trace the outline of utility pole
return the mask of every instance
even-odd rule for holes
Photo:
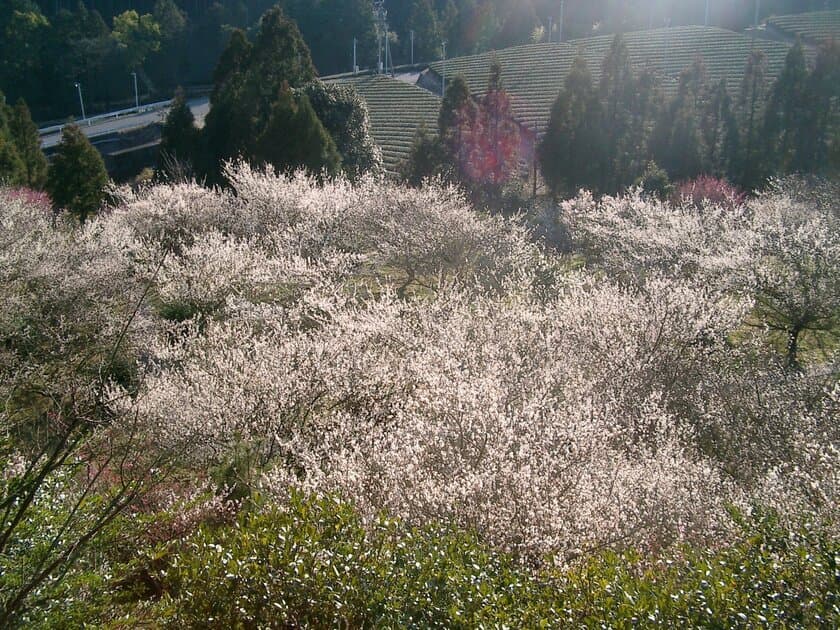
[[[389,39],[387,35],[387,30],[386,28],[385,45],[385,73],[388,74],[389,72],[389,67],[391,68],[390,73],[393,77],[393,62],[390,54],[390,50]]]
[[[137,72],[132,72],[134,86],[135,100],[135,109],[139,109],[139,96],[137,78]]]
[[[563,39],[563,34],[564,12],[564,4],[565,4],[564,0],[561,0],[560,4],[560,8],[558,32],[558,42],[562,43]]]
[[[446,81],[446,49],[447,41],[443,39],[442,44],[443,61],[442,82],[442,97],[445,97]]]
[[[354,36],[353,41],[353,64],[352,66],[353,74],[357,74],[358,70],[357,61],[357,40]]]
[[[552,16],[549,16],[548,20],[549,20],[548,34],[548,38],[547,39],[548,43],[551,43],[551,38],[553,25],[552,20],[553,20]]]
[[[385,0],[374,0],[374,10],[377,20],[378,56],[378,64],[377,71],[380,75],[383,71],[382,55],[383,51],[383,38],[385,39],[384,45],[387,46],[387,21],[386,23],[387,12],[385,9]],[[387,67],[387,48],[385,62]]]
[[[82,95],[81,85],[78,81],[73,85],[77,88],[80,102],[82,117],[83,121],[87,122]]]
[[[412,67],[414,64],[414,30],[410,30],[411,51],[411,61]]]

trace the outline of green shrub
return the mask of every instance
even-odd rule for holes
[[[589,628],[674,627],[833,627],[839,619],[840,545],[811,530],[787,531],[769,514],[739,520],[744,532],[739,543],[719,551],[683,549],[666,558],[651,560],[632,551],[599,553],[569,569],[528,569],[510,556],[487,548],[473,535],[444,527],[410,528],[383,517],[366,526],[351,506],[334,498],[312,499],[293,496],[287,509],[273,507],[241,515],[235,526],[201,529],[174,552],[160,578],[166,594],[153,610],[158,622],[176,627],[487,627],[585,627]]]

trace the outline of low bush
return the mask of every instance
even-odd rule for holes
[[[840,619],[840,590],[837,582],[839,544],[806,528],[791,531],[781,527],[772,513],[756,511],[748,516],[734,514],[741,533],[737,543],[717,551],[685,548],[656,560],[630,551],[597,554],[568,569],[546,567],[529,571],[511,556],[486,548],[474,535],[439,525],[413,529],[383,516],[366,525],[351,506],[334,498],[306,498],[296,494],[285,510],[275,507],[242,516],[235,526],[201,529],[173,553],[159,578],[166,595],[147,611],[166,627],[362,627],[413,628],[584,627],[588,628],[675,627],[830,627]]]

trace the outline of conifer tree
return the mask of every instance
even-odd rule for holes
[[[708,105],[708,78],[702,59],[698,57],[693,63],[681,73],[677,94],[671,103],[665,115],[661,117],[658,124],[659,128],[654,135],[654,157],[658,164],[665,168],[671,178],[677,180],[693,178],[705,170],[707,166],[704,159],[705,153],[701,131],[701,118]]]
[[[297,90],[307,96],[318,118],[334,141],[341,159],[342,170],[349,178],[354,179],[365,173],[379,173],[382,169],[381,151],[373,140],[367,105],[352,85],[343,85],[328,83],[316,80]]]
[[[235,33],[214,74],[215,84],[211,100],[211,109],[206,118],[202,139],[207,154],[203,172],[210,183],[221,183],[221,166],[225,161],[237,158],[254,159],[264,148],[257,145],[272,116],[274,102],[284,84],[293,88],[302,86],[314,79],[316,73],[309,51],[296,24],[285,15],[280,7],[276,6],[264,13],[253,45],[248,44],[243,33]]]
[[[446,160],[460,180],[466,181],[472,150],[472,131],[476,124],[478,113],[478,107],[471,95],[466,82],[462,76],[458,75],[449,84],[439,112],[438,121],[438,137]]]
[[[228,44],[220,57],[213,74],[214,87],[211,96],[211,103],[215,102],[219,97],[221,91],[232,77],[244,71],[247,66],[252,47],[244,31],[240,29],[233,29]]]
[[[0,186],[4,185],[19,186],[25,184],[26,172],[26,168],[18,153],[14,144],[7,135],[0,134]]]
[[[285,83],[272,107],[271,113],[266,128],[257,141],[257,150],[254,156],[255,162],[272,165],[278,171],[290,171],[301,167],[314,174],[324,173],[331,175],[337,173],[340,167],[340,157],[332,138],[321,123],[305,94],[294,94]]]
[[[830,40],[819,48],[813,70],[807,79],[804,118],[800,129],[801,134],[792,165],[794,170],[806,172],[828,171],[835,173],[840,170],[840,114],[840,41]]]
[[[802,127],[806,120],[808,71],[803,46],[798,39],[796,43],[789,51],[782,71],[771,90],[766,109],[764,123],[764,137],[768,166],[772,171],[787,172],[793,169],[794,153],[800,148],[804,135]]]
[[[158,169],[164,176],[171,177],[187,176],[191,170],[191,166],[197,155],[199,137],[193,114],[187,102],[183,89],[179,87],[176,92],[162,131],[158,162]]]
[[[19,153],[16,145],[12,137],[11,126],[11,112],[5,101],[5,97],[0,90],[0,185],[24,185],[26,181],[26,167]]]
[[[32,189],[42,189],[46,181],[48,164],[40,146],[40,137],[37,127],[31,117],[30,111],[23,99],[18,99],[9,117],[9,136],[15,146],[25,171],[25,184]]]
[[[97,150],[93,147],[77,125],[71,124],[64,127],[61,142],[49,168],[46,188],[56,208],[65,209],[74,214],[82,224],[88,216],[98,211],[105,197],[105,189],[108,182],[108,177],[103,160]]]
[[[605,157],[601,169],[602,176],[600,188],[602,192],[616,192],[636,179],[639,173],[634,173],[631,165],[634,160],[627,142],[632,128],[632,105],[636,95],[637,85],[631,66],[627,47],[622,35],[617,33],[603,62],[599,91],[599,96],[603,110],[604,145],[599,154]]]
[[[728,175],[732,164],[737,154],[739,141],[737,121],[732,108],[732,102],[727,87],[726,78],[720,80],[711,92],[700,122],[704,154],[703,159],[708,171],[717,176]]]
[[[597,191],[600,175],[597,166],[604,160],[596,153],[602,146],[600,123],[601,109],[586,61],[582,56],[578,56],[566,78],[564,88],[559,94],[553,105],[547,131],[538,148],[538,157],[542,174],[552,194],[556,196],[564,192],[572,194],[581,188]]]
[[[763,153],[764,148],[761,136],[761,121],[766,100],[766,83],[767,61],[765,53],[758,48],[750,54],[745,68],[738,102],[739,124],[742,136],[739,155],[734,169],[735,181],[747,190],[760,186],[767,174],[766,163]]]
[[[412,0],[409,20],[410,28],[415,31],[415,60],[428,62],[439,58],[441,36],[434,9],[430,0]]]
[[[416,132],[408,158],[399,166],[399,173],[402,180],[411,186],[418,187],[426,179],[438,176],[446,176],[450,173],[445,165],[447,161],[443,147],[438,137],[433,136],[422,123]]]

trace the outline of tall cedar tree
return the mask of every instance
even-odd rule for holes
[[[9,115],[9,135],[16,148],[25,170],[25,184],[32,189],[42,189],[46,182],[48,163],[40,147],[41,142],[37,127],[33,121],[29,110],[23,99],[19,99]]]
[[[801,127],[802,139],[798,144],[793,166],[794,170],[809,172],[827,171],[831,174],[837,174],[840,169],[840,41],[832,40],[819,47],[813,70],[808,78],[805,117]]]
[[[633,134],[632,111],[638,88],[631,66],[627,47],[622,35],[617,33],[603,62],[599,91],[599,96],[603,109],[604,147],[599,153],[604,157],[601,166],[602,175],[600,188],[602,192],[617,192],[634,181],[640,175],[642,166],[638,167],[640,172],[634,172],[638,161],[634,153],[637,149],[630,140]]]
[[[701,126],[704,154],[704,160],[710,173],[718,177],[729,176],[731,167],[737,155],[739,143],[738,124],[732,107],[732,103],[725,78],[720,80],[712,90],[709,97],[706,108],[702,114]]]
[[[102,158],[77,125],[71,124],[64,127],[61,141],[49,169],[46,189],[57,209],[66,209],[77,217],[82,224],[88,216],[98,211],[105,197],[105,189],[108,182],[108,176]]]
[[[266,128],[257,141],[257,150],[254,156],[256,162],[272,166],[279,171],[291,171],[301,167],[313,174],[325,173],[332,176],[340,169],[340,157],[332,138],[321,123],[305,94],[294,94],[286,83],[284,84],[274,102]]]
[[[221,167],[224,161],[237,157],[252,158],[258,153],[257,143],[269,121],[274,103],[284,83],[292,87],[299,87],[313,80],[316,73],[309,51],[295,23],[286,17],[279,7],[273,7],[262,16],[259,29],[253,45],[248,45],[243,35],[235,33],[216,70],[216,81],[203,134],[209,163],[204,169],[208,182],[221,183]]]
[[[739,155],[733,173],[735,182],[745,189],[755,189],[763,183],[767,175],[767,168],[762,137],[762,119],[766,101],[766,86],[767,60],[763,50],[753,50],[748,59],[742,81],[738,104],[739,124],[742,135]]]
[[[458,75],[450,83],[441,104],[438,119],[438,136],[441,146],[443,158],[459,180],[466,181],[469,161],[471,157],[471,145],[470,138],[478,116],[478,106],[471,96],[469,88],[463,76]]]
[[[19,153],[12,136],[11,125],[11,110],[6,104],[4,95],[0,91],[0,185],[24,185],[26,181],[26,167]]]
[[[186,99],[183,89],[179,88],[176,92],[162,131],[158,162],[158,168],[161,175],[170,178],[188,175],[192,170],[191,163],[193,156],[197,154],[199,149],[198,141],[199,133],[195,125],[195,119]]]
[[[593,190],[598,188],[600,176],[597,166],[603,161],[597,152],[603,145],[600,126],[601,108],[586,61],[582,56],[578,56],[566,78],[564,86],[553,105],[547,131],[538,148],[538,156],[543,177],[553,195],[557,196],[564,193],[572,194],[580,188]]]
[[[807,97],[808,71],[802,42],[798,40],[788,53],[783,70],[772,87],[766,109],[764,123],[764,139],[768,164],[771,171],[786,173],[794,169],[795,155],[803,153],[802,142],[807,139],[802,126],[807,120]]]
[[[205,125],[201,133],[202,153],[193,157],[193,164],[210,183],[219,183],[221,167],[224,161],[246,154],[246,142],[251,132],[248,116],[240,107],[245,76],[252,48],[243,30],[236,29],[232,34],[228,45],[222,54],[214,72],[214,86],[210,99],[211,106],[205,120]]]
[[[676,180],[690,179],[704,172],[706,166],[704,158],[706,153],[703,146],[703,137],[701,133],[702,117],[707,108],[709,96],[708,76],[702,59],[697,57],[692,64],[681,73],[677,94],[670,104],[668,110],[659,120],[653,141],[654,157],[657,163],[667,171],[671,179]]]
[[[18,153],[14,144],[8,136],[0,133],[0,185],[4,185],[19,186],[25,184],[26,168]]]

